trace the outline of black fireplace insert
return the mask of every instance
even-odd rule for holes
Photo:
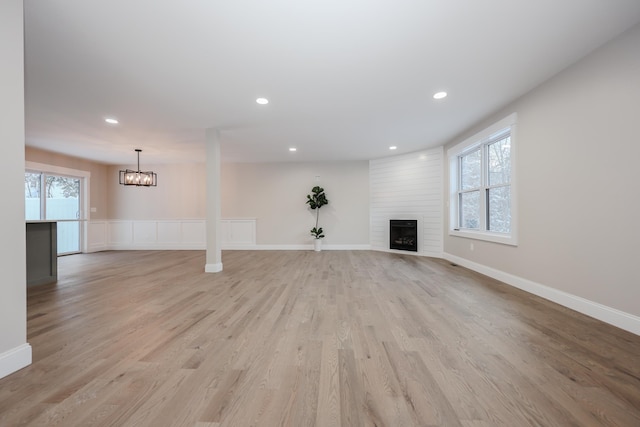
[[[418,248],[417,239],[417,220],[390,220],[390,249],[404,250],[417,252]]]

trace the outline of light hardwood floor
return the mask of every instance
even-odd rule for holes
[[[364,251],[223,252],[224,272],[204,274],[204,251],[118,251],[60,257],[59,284],[28,289],[28,341],[33,347],[33,365],[0,380],[0,426],[394,426],[640,426],[640,338],[446,262],[421,257]]]

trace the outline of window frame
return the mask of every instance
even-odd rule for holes
[[[449,163],[449,200],[447,204],[449,209],[449,219],[448,232],[450,236],[461,237],[498,243],[515,246],[518,244],[517,233],[518,228],[517,201],[517,191],[516,142],[517,114],[513,113],[446,151]],[[508,185],[510,189],[510,208],[511,214],[510,223],[511,229],[510,233],[504,233],[487,230],[488,212],[488,206],[487,199],[490,189],[504,187],[504,184],[496,185],[489,185],[488,178],[488,171],[487,146],[494,142],[498,142],[505,133],[510,133],[510,181]],[[481,181],[479,189],[458,189],[462,178],[461,157],[471,153],[480,148],[481,158]],[[463,229],[459,227],[461,217],[460,202],[461,194],[473,191],[479,191],[480,200],[479,219],[478,229]]]

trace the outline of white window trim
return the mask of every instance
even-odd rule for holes
[[[467,238],[517,246],[518,242],[518,224],[517,199],[518,195],[517,186],[517,134],[517,113],[513,113],[446,151],[449,163],[449,174],[450,178],[449,189],[449,199],[447,204],[449,208],[449,225],[448,235],[453,236]],[[454,228],[458,221],[457,217],[458,213],[458,157],[463,154],[481,145],[507,129],[510,129],[511,147],[511,231],[510,235],[480,230],[456,229]]]

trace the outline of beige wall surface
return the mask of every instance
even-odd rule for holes
[[[328,245],[369,245],[369,182],[368,161],[355,162],[313,163],[222,163],[222,218],[257,218],[257,245],[290,245],[311,244],[313,240],[308,231],[315,225],[315,215],[305,203],[307,195],[315,185],[319,185],[325,189],[329,204],[321,208],[319,226],[323,227],[326,237],[323,242]]]
[[[57,153],[47,151],[31,147],[26,147],[25,152],[25,160],[48,165],[83,171],[90,172],[89,207],[95,208],[95,212],[90,212],[89,217],[93,220],[100,220],[107,219],[107,165],[102,164],[79,158]]]
[[[177,164],[145,165],[143,170],[154,171],[158,176],[158,187],[141,187],[120,185],[118,174],[121,169],[136,169],[136,165],[108,166],[107,198],[109,202],[107,218],[111,220],[141,220],[152,219],[156,220],[175,219],[204,219],[206,215],[206,167],[203,162],[193,164]]]
[[[640,280],[636,262],[640,259],[639,233],[636,221],[640,207],[639,176],[640,158],[640,29],[638,25],[561,73],[447,145],[445,150],[513,112],[517,112],[517,154],[519,211],[519,246],[515,247],[448,236],[448,220],[445,226],[444,252],[635,315],[640,317]],[[472,241],[475,247],[474,252],[469,248]],[[445,170],[448,175],[448,161]]]

